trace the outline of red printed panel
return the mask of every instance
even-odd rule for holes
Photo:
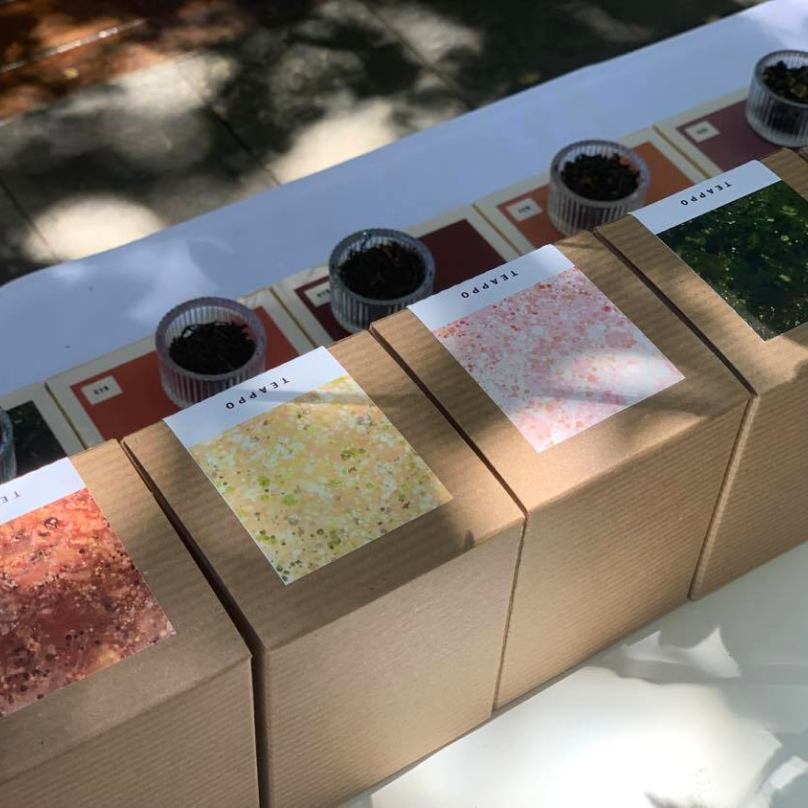
[[[71,388],[86,413],[104,439],[120,439],[140,429],[148,426],[176,412],[177,408],[168,398],[162,388],[156,352],[152,351],[142,356],[73,384]],[[263,308],[256,308],[255,312],[260,316],[266,330],[267,342],[266,365],[269,369],[300,355],[297,350]],[[91,403],[81,389],[94,382],[104,383],[110,376],[121,392],[108,398]]]
[[[507,220],[536,248],[554,243],[564,237],[552,224],[547,213],[549,186],[546,184],[534,190],[520,194],[498,205],[498,209]],[[653,143],[646,142],[632,148],[648,163],[651,179],[647,200],[649,204],[691,186],[694,182],[663,154]]]

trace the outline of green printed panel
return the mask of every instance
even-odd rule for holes
[[[808,321],[808,202],[784,182],[778,182],[659,234],[659,238],[692,268],[766,341],[787,332]]]

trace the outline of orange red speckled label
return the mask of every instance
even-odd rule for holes
[[[481,276],[415,305],[410,308],[481,387],[537,451],[544,450],[681,381],[684,376],[598,288],[555,247],[547,246],[501,267],[498,277]]]
[[[0,487],[0,569],[0,716],[12,713],[68,685],[105,668],[173,634],[173,628],[104,515],[69,460],[63,460]]]
[[[216,396],[166,421],[256,542],[283,582],[288,584],[450,501],[451,495],[386,416],[327,350],[321,348]]]

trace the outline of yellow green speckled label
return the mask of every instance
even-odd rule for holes
[[[285,584],[290,583],[359,548],[451,500],[451,495],[402,435],[360,387],[329,355],[341,372],[336,378],[243,420],[218,434],[187,448],[248,531]],[[273,378],[293,379],[295,361],[273,372]],[[239,401],[237,388],[229,392],[229,401]],[[263,390],[258,376],[250,386]]]

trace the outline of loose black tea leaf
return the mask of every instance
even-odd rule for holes
[[[631,195],[638,188],[640,172],[634,169],[615,152],[611,156],[582,154],[565,164],[561,174],[562,180],[569,189],[580,196],[595,201],[615,201]]]
[[[424,281],[426,270],[423,260],[415,249],[394,241],[364,249],[351,250],[339,269],[340,276],[346,287],[356,294],[376,300],[391,300],[405,296],[415,291]]]
[[[808,104],[808,64],[789,68],[784,61],[779,61],[773,65],[768,66],[764,71],[763,76],[764,83],[772,92],[786,100],[798,103]]]
[[[169,355],[176,364],[185,369],[199,374],[214,375],[230,372],[243,366],[251,359],[255,350],[255,344],[249,333],[245,324],[215,321],[210,323],[192,324],[185,327],[179,336],[173,339],[169,348]]]

